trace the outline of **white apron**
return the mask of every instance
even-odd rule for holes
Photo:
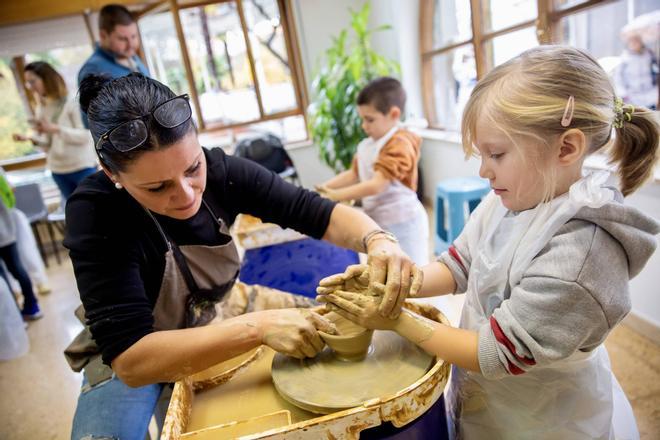
[[[397,180],[393,180],[384,191],[376,195],[364,197],[362,203],[364,211],[382,227],[401,223],[409,221],[418,213],[419,209],[424,210],[415,192]],[[357,156],[357,169],[359,178],[361,182],[367,181],[373,178],[375,174],[374,166],[383,147],[390,141],[392,137],[400,127],[395,126],[386,134],[376,141],[370,138],[364,140],[358,145]]]
[[[419,266],[427,264],[429,252],[428,246],[429,236],[429,230],[427,214],[416,193],[397,179],[391,181],[384,191],[376,195],[364,197],[362,201],[363,210],[381,227],[391,232],[396,236],[403,251]],[[400,127],[395,126],[386,134],[376,141],[370,138],[366,139],[359,144],[357,154],[357,172],[361,182],[371,180],[375,174],[374,166],[382,149],[391,139]]]
[[[484,439],[634,439],[639,437],[631,407],[612,373],[606,349],[602,345],[591,352],[577,352],[566,359],[544,367],[537,367],[523,374],[494,380],[487,379],[480,375],[454,366],[447,397],[448,424],[451,438]],[[502,204],[500,199],[491,192],[478,207],[479,212],[465,229],[470,254],[473,258],[468,277],[468,284],[460,327],[472,330],[481,328],[519,282],[533,259],[545,246],[560,228],[584,206],[597,208],[614,199],[614,191],[603,186],[609,175],[604,171],[585,177],[570,187],[570,192],[536,208],[513,215]]]

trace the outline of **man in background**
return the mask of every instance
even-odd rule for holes
[[[106,74],[113,78],[121,77],[133,72],[138,72],[148,76],[149,71],[137,54],[140,46],[140,39],[137,24],[131,13],[124,6],[109,4],[101,9],[99,15],[99,31],[100,41],[96,46],[94,53],[88,58],[81,68],[78,75],[78,85],[88,74]],[[83,112],[83,122],[87,128],[87,117]]]

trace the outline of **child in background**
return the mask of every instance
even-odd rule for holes
[[[625,48],[621,56],[621,62],[614,72],[614,82],[617,92],[625,103],[656,109],[658,101],[658,61],[653,51],[645,46],[640,35],[624,35]]]
[[[428,263],[428,219],[423,206],[417,198],[416,191],[418,182],[417,167],[420,155],[421,138],[398,125],[405,108],[406,94],[399,81],[388,76],[372,80],[359,94],[357,100],[358,112],[362,120],[362,128],[369,137],[365,139],[359,144],[350,169],[336,176],[317,188],[322,195],[336,201],[346,201],[361,198],[364,211],[382,227],[397,238],[403,251],[407,253],[416,264],[421,265]]]
[[[28,219],[24,213],[18,209],[12,209],[11,213],[13,217],[16,228],[16,239],[18,246],[19,255],[30,278],[36,288],[37,293],[41,295],[46,295],[52,291],[49,282],[44,263],[39,251],[32,228]],[[11,287],[14,292],[19,291],[19,286],[16,280],[12,279]]]
[[[638,275],[657,247],[658,221],[623,203],[623,198],[638,189],[652,174],[659,158],[657,115],[647,109],[623,105],[596,59],[578,49],[560,46],[542,46],[530,50],[490,71],[476,86],[465,109],[462,125],[463,146],[467,154],[477,153],[481,158],[480,176],[489,179],[493,190],[472,214],[464,231],[438,261],[425,266],[421,289],[411,289],[412,295],[423,296],[466,293],[459,329],[422,319],[404,310],[397,319],[386,319],[388,298],[345,292],[346,280],[357,274],[348,272],[322,280],[318,299],[331,304],[331,308],[364,327],[395,330],[427,351],[455,365],[446,397],[451,436],[462,438],[495,438],[622,439],[639,438],[632,410],[612,371],[603,341],[631,309],[628,279]],[[582,176],[584,158],[597,151],[609,154],[612,162],[618,164],[621,191],[606,185],[607,171]]]
[[[0,166],[0,257],[4,262],[8,270],[14,277],[19,282],[24,299],[23,306],[21,313],[24,320],[36,320],[43,316],[39,307],[37,299],[33,291],[32,283],[20,259],[17,242],[16,227],[14,217],[11,212],[14,208],[15,204],[15,199],[13,193],[5,175],[4,171]],[[3,270],[1,276],[9,283]]]

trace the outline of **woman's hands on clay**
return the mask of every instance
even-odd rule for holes
[[[310,310],[293,308],[291,309],[283,309],[269,310],[253,313],[259,316],[257,323],[260,331],[262,343],[281,353],[297,358],[313,357],[324,348],[324,343],[318,334],[318,330],[331,334],[337,334],[336,326],[320,315]]]

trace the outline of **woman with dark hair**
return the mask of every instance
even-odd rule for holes
[[[49,63],[38,61],[27,64],[24,70],[27,87],[34,93],[37,104],[33,125],[39,136],[31,137],[16,133],[13,138],[18,141],[30,140],[35,145],[45,150],[47,154],[47,166],[51,171],[54,180],[60,190],[63,199],[62,206],[81,180],[96,171],[96,158],[91,137],[88,130],[84,127],[81,119],[79,105],[73,96],[69,98],[64,80],[60,75]]]
[[[72,437],[100,436],[142,440],[164,384],[202,370],[263,344],[297,358],[312,357],[324,347],[316,329],[333,330],[331,324],[318,314],[302,308],[259,310],[273,306],[244,292],[249,288],[237,282],[240,258],[227,229],[241,212],[368,254],[373,282],[387,283],[383,312],[387,316],[420,282],[419,273],[389,233],[384,232],[366,215],[283,181],[277,175],[249,161],[227,155],[220,149],[208,150],[200,146],[187,95],[176,96],[165,85],[136,73],[110,81],[93,75],[81,83],[80,101],[89,118],[89,124],[103,170],[84,180],[67,203],[67,235],[65,241],[73,263],[88,329],[66,350],[73,368],[86,370],[74,422]],[[290,297],[275,302],[295,307],[300,303]]]

